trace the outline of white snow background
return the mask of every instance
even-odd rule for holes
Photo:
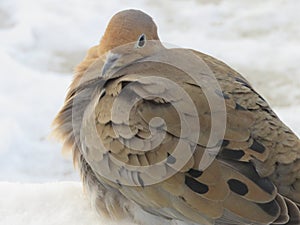
[[[105,1],[101,0],[38,0],[0,0],[0,60],[1,64],[0,81],[0,225],[58,225],[62,224],[83,225],[115,224],[97,216],[91,209],[83,194],[78,174],[73,171],[72,161],[62,158],[60,151],[61,145],[48,137],[51,130],[50,125],[56,113],[62,105],[65,94],[72,78],[72,68],[81,61],[89,47],[98,43],[111,16],[118,11],[128,8],[135,8],[143,10],[152,16],[158,25],[162,41],[184,47],[193,48],[221,59],[243,74],[274,108],[281,118],[299,135],[300,129],[300,1],[296,0],[229,0],[142,0],[138,1],[124,0]]]

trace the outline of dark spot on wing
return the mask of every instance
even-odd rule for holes
[[[222,140],[222,142],[221,146],[224,147],[228,146],[230,142],[229,140],[224,140],[226,139]]]
[[[220,154],[220,157],[228,159],[232,159],[237,160],[241,159],[245,154],[246,153],[242,150],[234,150],[226,148],[222,149],[222,150]]]
[[[203,171],[196,170],[194,169],[190,169],[188,172],[188,174],[194,178],[197,178],[201,176],[203,172]]]
[[[234,179],[231,179],[227,181],[228,184],[231,191],[235,192],[236,194],[244,196],[245,195],[248,193],[248,189],[247,185],[238,180]]]
[[[259,176],[252,162],[247,162],[235,161],[227,159],[219,159],[221,160],[227,164],[229,166],[233,168],[238,168],[240,173],[241,173],[245,176],[251,180],[255,183],[263,190],[271,195],[272,195],[275,190],[274,184],[267,178],[263,178]]]
[[[199,182],[192,178],[188,176],[185,176],[185,184],[193,191],[199,194],[203,194],[207,193],[209,189],[208,186],[200,182]]]
[[[253,143],[250,147],[250,149],[256,152],[260,153],[264,153],[265,149],[265,147],[261,144],[255,140],[253,140]]]

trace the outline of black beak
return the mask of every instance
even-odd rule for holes
[[[102,70],[101,74],[103,77],[107,77],[109,75],[107,74],[114,65],[116,61],[120,58],[120,55],[112,53],[108,53],[105,63],[102,68]]]

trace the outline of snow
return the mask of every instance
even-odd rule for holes
[[[107,1],[91,0],[87,1],[73,0],[60,1],[56,0],[0,0],[0,57],[2,71],[0,77],[0,204],[0,225],[41,224],[108,224],[110,223],[94,214],[83,194],[78,175],[74,170],[71,161],[61,156],[59,143],[49,138],[52,120],[60,107],[72,77],[72,70],[80,61],[89,47],[98,43],[109,19],[115,12],[128,8],[137,8],[149,13],[159,26],[159,34],[162,40],[179,46],[196,49],[214,56],[224,61],[247,77],[253,85],[269,102],[284,122],[300,136],[300,71],[299,63],[300,55],[300,33],[299,20],[300,0],[281,1],[265,0],[232,1],[218,0],[179,0],[173,1],[143,0],[137,1],[123,0]]]
[[[48,183],[36,184],[28,183],[24,184],[16,183],[0,182],[0,223],[8,225],[28,224],[33,225],[42,225],[46,224],[57,225],[63,224],[82,225],[88,224],[91,225],[99,225],[103,224],[110,225],[118,225],[119,223],[99,216],[96,212],[91,209],[82,192],[81,185],[77,182],[70,182]],[[127,221],[123,221],[122,225],[134,225]]]

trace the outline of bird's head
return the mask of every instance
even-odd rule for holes
[[[115,14],[111,19],[108,24],[100,43],[100,53],[103,54],[119,46],[126,45],[126,44],[136,42],[139,37],[143,34],[147,37],[147,40],[159,40],[157,32],[157,27],[152,18],[148,15],[140,10],[135,10],[131,9],[127,10],[121,11]]]
[[[157,27],[151,17],[143,12],[138,10],[131,10],[122,11],[114,15],[107,26],[105,33],[100,43],[100,51],[105,57],[105,62],[102,71],[102,76],[109,76],[117,70],[138,60],[146,57],[160,50],[162,46],[157,33]]]

